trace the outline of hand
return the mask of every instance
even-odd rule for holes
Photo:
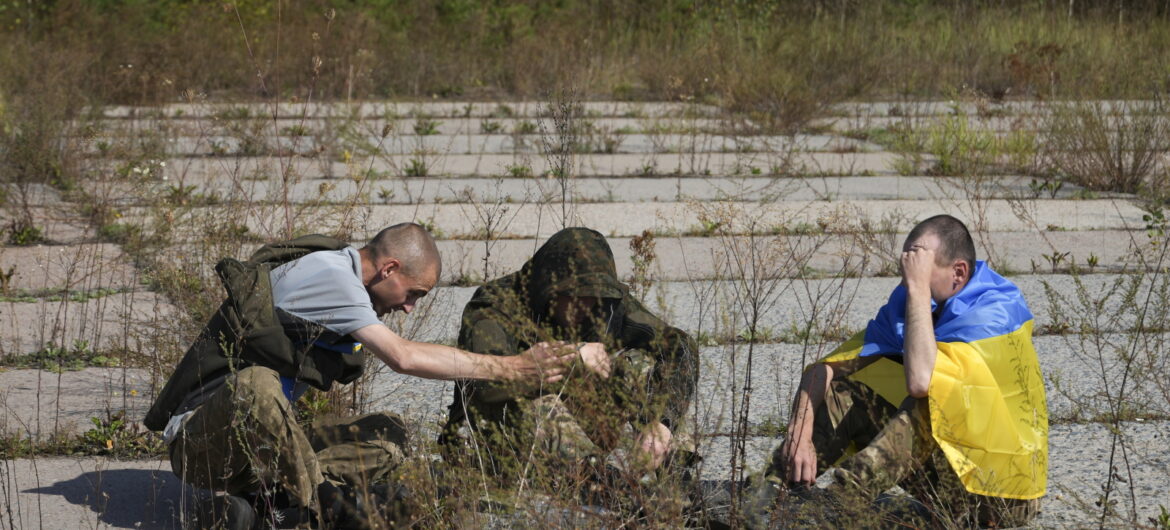
[[[516,378],[523,379],[538,377],[546,383],[552,383],[562,380],[570,364],[576,360],[578,354],[575,348],[562,342],[549,343],[544,341],[534,345],[527,351],[510,359],[516,359],[514,367],[516,374]]]
[[[604,379],[608,378],[611,374],[611,363],[610,358],[603,344],[599,343],[585,343],[580,345],[577,350],[581,359],[589,370]]]
[[[817,455],[811,439],[790,432],[790,436],[786,438],[781,448],[781,456],[783,460],[783,467],[784,477],[789,483],[811,485],[815,483],[817,474]]]
[[[660,422],[655,422],[647,427],[636,439],[636,449],[647,464],[650,469],[656,469],[662,465],[671,448],[672,434],[670,430]]]
[[[921,292],[925,290],[929,295],[931,276],[935,267],[936,253],[934,249],[929,249],[915,245],[907,251],[903,252],[901,257],[902,281],[908,290]]]

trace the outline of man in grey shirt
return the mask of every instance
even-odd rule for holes
[[[378,317],[398,309],[408,314],[435,285],[442,269],[435,240],[419,224],[405,223],[384,229],[360,250],[315,235],[314,244],[324,240],[332,250],[318,250],[279,265],[256,257],[295,246],[300,240],[265,247],[247,264],[260,275],[250,289],[240,289],[218,265],[230,297],[185,357],[147,416],[147,427],[156,428],[164,421],[173,470],[186,482],[208,489],[227,491],[203,510],[200,523],[245,528],[255,521],[253,506],[277,502],[257,492],[280,492],[297,517],[319,517],[332,526],[365,526],[374,514],[362,509],[358,492],[383,491],[394,482],[394,471],[403,460],[404,428],[398,416],[382,413],[316,421],[307,432],[298,425],[294,402],[310,385],[326,390],[335,382],[347,383],[361,374],[363,354],[367,351],[399,373],[434,379],[473,379],[539,383],[560,380],[567,364],[582,353],[542,342],[519,357],[482,356],[447,346],[410,341],[389,330]],[[263,342],[265,307],[271,307],[278,322],[277,338],[294,345],[289,356],[234,352],[224,330],[244,329],[236,343]],[[592,344],[581,348],[588,354],[602,345]],[[279,351],[261,343],[255,351]]]

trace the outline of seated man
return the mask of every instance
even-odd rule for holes
[[[1033,318],[1017,287],[975,258],[974,244],[966,227],[952,216],[939,215],[919,223],[905,240],[901,261],[902,282],[866,329],[805,371],[797,393],[787,437],[774,454],[765,479],[752,493],[746,515],[756,527],[773,526],[781,515],[771,512],[785,484],[810,486],[826,468],[836,465],[833,482],[826,490],[808,489],[803,492],[819,509],[833,511],[867,505],[888,488],[899,484],[933,516],[955,521],[962,526],[1022,526],[1035,516],[1046,487],[1048,421],[1043,380],[1031,338]]]
[[[409,341],[389,330],[378,317],[397,309],[409,313],[419,298],[427,294],[440,276],[440,258],[433,238],[420,225],[405,223],[382,230],[361,251],[325,236],[309,236],[260,248],[246,263],[226,258],[215,267],[229,295],[181,361],[151,407],[144,422],[150,430],[164,431],[174,472],[186,482],[202,488],[225,491],[232,496],[216,498],[198,517],[205,527],[249,528],[256,517],[250,503],[272,503],[274,497],[288,495],[287,515],[323,520],[331,526],[364,526],[372,514],[359,509],[360,493],[386,486],[401,459],[404,433],[400,419],[386,413],[319,421],[308,433],[299,426],[293,404],[309,385],[323,391],[354,380],[361,375],[367,350],[398,372],[427,378],[555,381],[576,352],[559,357],[545,344],[517,357],[503,358],[472,354],[449,347]],[[261,491],[272,495],[243,499]]]
[[[505,383],[461,382],[457,385],[443,441],[450,445],[462,438],[481,450],[472,463],[490,468],[506,484],[527,471],[526,480],[542,469],[566,477],[571,465],[604,465],[613,450],[623,446],[631,459],[617,464],[647,472],[662,466],[672,449],[684,450],[685,419],[698,379],[697,347],[691,337],[651,314],[618,279],[612,252],[603,235],[585,228],[571,228],[555,233],[519,271],[497,279],[478,289],[464,310],[458,345],[471,351],[508,357],[542,341],[597,342],[604,347],[587,344],[581,348],[583,362],[559,384],[537,388]],[[681,453],[670,460],[683,463],[690,453]],[[529,467],[534,458],[545,466]],[[449,457],[461,455],[457,450],[448,452]]]

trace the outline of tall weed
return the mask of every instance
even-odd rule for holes
[[[1170,118],[1164,100],[1146,102],[1074,102],[1054,105],[1049,116],[1045,119],[1044,156],[1051,167],[1077,184],[1093,190],[1103,190],[1135,193],[1147,191],[1164,196],[1167,171],[1162,157],[1170,147]]]

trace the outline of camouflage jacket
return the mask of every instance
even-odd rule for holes
[[[601,233],[583,228],[569,228],[554,234],[519,271],[492,281],[478,289],[464,310],[459,337],[460,347],[474,352],[495,355],[516,355],[539,341],[603,342],[610,354],[624,350],[642,350],[653,364],[644,388],[616,388],[611,385],[629,385],[628,381],[612,376],[609,391],[617,399],[639,409],[630,411],[633,420],[646,424],[659,420],[673,430],[686,414],[698,380],[698,356],[696,344],[685,332],[668,325],[645,308],[618,279],[612,251]],[[466,419],[500,421],[511,404],[540,392],[505,383],[461,382],[456,385],[454,401],[450,408],[448,427],[455,426]],[[550,318],[550,303],[561,294],[576,297],[595,297],[601,300],[595,313],[579,329],[563,329]],[[557,391],[560,386],[544,387],[542,392]]]

